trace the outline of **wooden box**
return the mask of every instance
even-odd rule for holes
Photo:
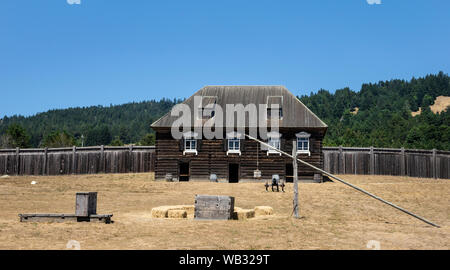
[[[234,210],[234,197],[229,196],[207,195],[196,195],[195,200],[195,208],[194,219],[212,220],[227,220],[232,219]]]
[[[76,206],[75,215],[78,217],[87,217],[91,215],[96,215],[97,205],[97,192],[78,192],[80,193],[76,193]]]
[[[318,183],[322,183],[323,182],[323,178],[322,174],[316,173],[314,175],[314,181]]]

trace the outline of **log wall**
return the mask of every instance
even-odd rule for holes
[[[175,179],[179,179],[180,174],[179,169],[179,163],[189,163],[189,174],[190,179],[201,180],[209,180],[210,174],[216,174],[219,180],[229,180],[229,164],[239,164],[239,181],[254,181],[254,170],[259,169],[262,173],[262,177],[263,181],[271,178],[273,174],[277,174],[283,179],[285,179],[286,173],[286,164],[292,164],[292,159],[288,157],[273,153],[267,154],[267,151],[262,150],[258,143],[252,140],[247,139],[241,140],[241,155],[235,153],[227,155],[226,146],[226,141],[218,139],[198,141],[198,153],[183,153],[180,140],[174,140],[170,134],[157,132],[156,135],[156,154],[155,179],[165,179],[166,174],[171,174]],[[320,168],[323,168],[323,158],[321,154],[322,142],[322,135],[312,133],[310,140],[310,147],[311,155],[305,154],[299,154],[298,157]],[[292,153],[292,141],[296,139],[294,130],[293,132],[282,132],[283,136],[281,139],[281,150]],[[313,179],[315,171],[306,165],[299,164],[298,174],[300,179]]]

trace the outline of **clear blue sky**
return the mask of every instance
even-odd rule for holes
[[[0,116],[17,114],[30,115],[51,109],[81,106],[117,104],[161,98],[187,97],[204,85],[265,84],[284,85],[296,95],[307,94],[322,88],[332,91],[346,86],[359,91],[362,83],[396,78],[409,79],[440,71],[449,72],[450,58],[450,0],[381,0],[381,4],[368,5],[367,0],[294,1],[253,0],[183,0],[159,1],[137,0],[81,0],[81,4],[68,5],[67,0],[0,0]]]

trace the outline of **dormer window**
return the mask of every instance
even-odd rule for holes
[[[206,106],[208,107],[200,108],[199,109],[199,115],[200,115],[202,119],[209,119],[214,117],[215,115],[215,110],[214,105],[216,104],[210,104]]]
[[[187,153],[193,153],[196,155],[198,154],[197,147],[197,141],[198,133],[192,132],[187,132],[183,134],[184,144],[184,148],[183,155],[185,155]]]
[[[308,133],[304,132],[300,132],[296,134],[297,140],[297,154],[308,154],[309,157],[310,155],[310,145],[309,140],[311,135]]]
[[[202,99],[200,106],[198,109],[198,115],[200,119],[209,119],[214,117],[215,115],[215,107],[217,102],[217,98],[214,96],[203,96]]]
[[[241,141],[242,135],[239,133],[235,132],[231,132],[227,134],[227,155],[230,154],[237,154],[241,155]]]
[[[268,96],[267,99],[267,119],[282,119],[283,117],[283,110],[282,106],[283,102],[283,97],[281,96]]]
[[[282,108],[272,108],[268,107],[267,110],[267,118],[269,119],[273,119],[278,118],[276,119],[281,119],[283,116]]]
[[[280,150],[281,144],[281,134],[277,132],[270,132],[267,134],[268,138],[268,144],[273,147],[279,150]],[[267,155],[272,154],[277,154],[281,155],[281,153],[272,148],[268,148]]]

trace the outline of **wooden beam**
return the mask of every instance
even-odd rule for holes
[[[292,160],[293,164],[293,168],[294,186],[294,193],[293,206],[294,216],[295,218],[299,218],[299,214],[298,197],[298,165],[296,159],[294,159]],[[294,139],[293,143],[292,154],[295,158],[296,154],[296,149],[297,149],[296,145],[296,141]]]
[[[317,167],[306,162],[298,158],[276,148],[249,135],[245,134],[245,136],[262,144],[266,146],[270,149],[272,149],[282,154],[297,160],[297,161],[314,169],[340,182],[361,192],[396,209],[401,211],[422,221],[432,226],[440,228],[440,226],[429,221],[424,218],[417,215],[383,199],[373,194],[366,191],[365,190],[345,181],[342,179]]]

